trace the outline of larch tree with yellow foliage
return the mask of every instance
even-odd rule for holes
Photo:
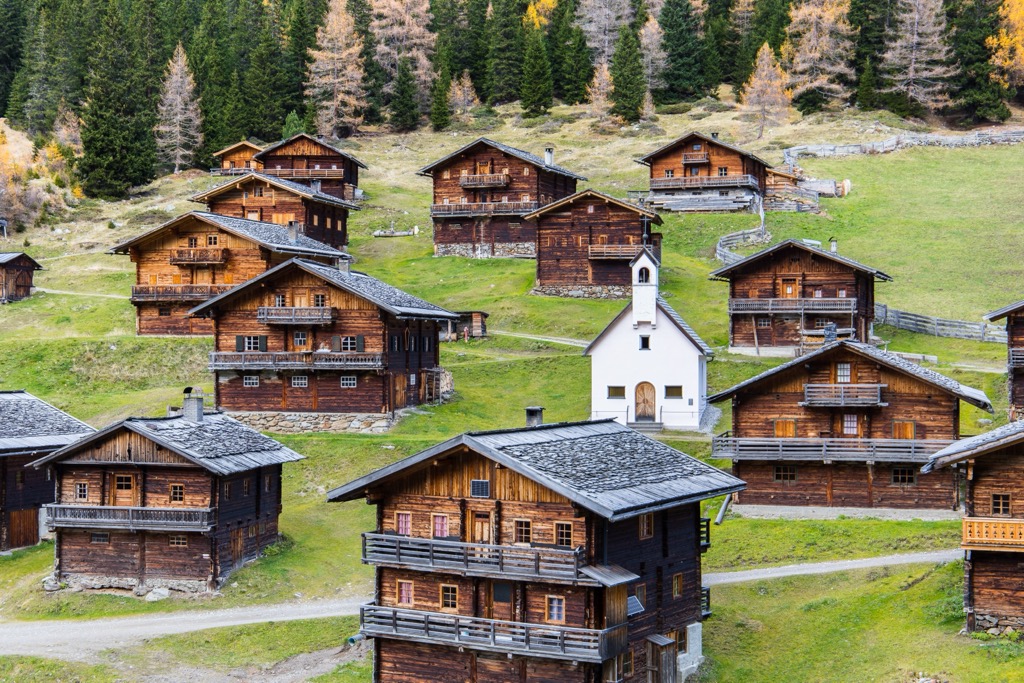
[[[1024,0],[1004,0],[998,9],[999,27],[997,34],[988,38],[985,43],[993,52],[991,62],[997,71],[994,77],[1007,87],[1024,86]]]
[[[846,100],[850,95],[849,85],[854,79],[854,71],[848,63],[853,51],[852,30],[847,19],[850,4],[849,0],[805,0],[791,9],[791,22],[787,30],[787,36],[791,51],[790,81],[794,103],[803,114],[821,109],[827,102]]]
[[[779,120],[785,113],[791,102],[791,93],[786,87],[788,77],[781,67],[767,41],[758,51],[754,69],[748,81],[744,84],[741,102],[744,108],[754,114],[758,127],[758,139],[762,138],[766,126]]]

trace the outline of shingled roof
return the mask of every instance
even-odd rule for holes
[[[254,158],[261,160],[272,152],[300,138],[305,138],[334,152],[353,161],[358,167],[365,169],[369,168],[365,164],[353,156],[322,138],[313,136],[303,132],[264,147],[261,151],[254,155]]]
[[[589,422],[561,423],[518,429],[465,433],[330,491],[327,500],[336,502],[362,498],[369,489],[380,487],[464,446],[544,486],[602,517],[615,522],[648,512],[675,507],[744,489],[744,482],[671,447],[610,420]]]
[[[484,137],[481,137],[417,171],[417,175],[431,176],[431,170],[458,155],[479,144],[488,145],[504,153],[535,165],[543,170],[573,178],[584,182],[588,179],[561,166],[553,164],[547,164],[544,159],[526,151],[506,145]]]
[[[348,259],[349,255],[330,246],[300,233],[293,242],[288,227],[267,222],[231,217],[204,211],[191,211],[131,239],[116,245],[108,251],[112,254],[125,253],[133,246],[157,236],[182,221],[193,218],[215,226],[240,237],[249,239],[258,243],[273,252],[289,254],[326,256],[338,259]]]
[[[684,142],[688,139],[694,137],[700,138],[708,143],[719,145],[755,160],[767,167],[771,169],[771,164],[749,151],[725,142],[719,138],[695,131],[690,131],[661,147],[634,161],[643,165],[649,165],[652,158],[660,155]]]
[[[813,254],[848,266],[853,269],[872,275],[880,281],[891,281],[892,277],[881,271],[839,254],[810,245],[800,240],[790,238],[740,260],[711,272],[708,278],[714,280],[727,280],[729,274],[765,257],[769,256],[787,247],[797,247]]]
[[[245,139],[227,146],[226,147],[211,154],[214,157],[220,157],[240,146],[245,146],[258,151],[262,150],[262,145],[250,139]]]
[[[351,210],[361,210],[357,204],[344,200],[306,185],[253,170],[228,180],[223,183],[203,192],[195,194],[190,199],[195,202],[206,203],[207,199],[218,195],[249,180],[256,179],[314,201],[342,207]]]
[[[262,283],[298,268],[379,306],[393,315],[402,318],[457,319],[458,315],[421,299],[366,274],[356,271],[347,272],[320,263],[299,258],[294,258],[191,309],[190,314],[195,315],[205,313],[227,301],[243,294]]]
[[[1024,300],[1021,300],[1008,305],[984,315],[983,319],[989,322],[993,322],[999,320],[1019,311],[1024,308]]]
[[[227,475],[303,459],[300,455],[276,441],[226,415],[219,413],[205,413],[201,422],[192,422],[184,417],[150,418],[132,417],[113,424],[87,438],[76,442],[32,463],[36,467],[67,457],[122,430],[133,432],[218,475]]]
[[[45,453],[60,448],[94,432],[92,427],[23,390],[10,391],[0,391],[0,457],[21,454]]]
[[[743,390],[755,385],[766,379],[807,363],[815,359],[843,349],[852,351],[867,358],[930,384],[969,403],[989,412],[993,412],[992,404],[983,391],[969,387],[930,369],[921,366],[894,354],[864,343],[847,340],[839,340],[761,373],[726,390],[709,397],[707,401],[714,403],[731,397]]]
[[[0,252],[0,265],[16,260],[19,257],[24,257],[33,263],[33,270],[42,270],[43,268],[40,264],[23,252]]]
[[[660,295],[657,299],[657,305],[660,311],[669,318],[685,337],[706,356],[710,357],[714,354],[713,350]],[[624,317],[628,315],[633,305],[631,302],[607,325],[583,351],[583,355],[590,355],[591,351],[605,335],[609,331]]]
[[[524,219],[531,220],[549,212],[561,210],[567,205],[571,204],[580,199],[587,197],[596,198],[608,203],[614,204],[643,216],[650,218],[656,224],[660,226],[663,222],[661,217],[654,211],[645,207],[618,199],[607,194],[591,189],[585,189],[546,205],[530,213],[523,216]]]
[[[1015,421],[985,433],[972,437],[959,440],[932,455],[928,463],[923,466],[922,471],[926,473],[968,459],[972,459],[985,454],[1024,442],[1024,421]]]

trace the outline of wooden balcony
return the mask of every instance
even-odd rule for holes
[[[684,164],[698,164],[709,163],[709,155],[705,152],[682,153],[682,160]]]
[[[360,610],[361,631],[365,636],[391,638],[426,643],[468,648],[482,651],[532,656],[540,658],[599,663],[621,654],[627,646],[627,624],[601,630],[496,620],[445,613],[387,607],[366,603]]]
[[[48,526],[51,530],[57,528],[113,529],[209,532],[215,524],[213,509],[132,507],[122,506],[93,506],[50,504],[45,506]]]
[[[700,524],[699,529],[700,549],[702,553],[707,551],[710,548],[711,542],[710,518],[700,518],[699,523]]]
[[[340,179],[345,177],[344,169],[340,168],[336,169],[294,168],[264,168],[260,172],[266,175],[282,178],[314,179],[323,178]]]
[[[222,264],[226,263],[228,256],[228,250],[225,248],[183,248],[172,250],[169,259],[170,265]]]
[[[580,571],[585,566],[584,551],[558,548],[540,548],[513,546],[501,546],[409,537],[387,534],[363,533],[362,562],[369,564],[387,565],[427,571],[453,572],[470,575],[503,576],[573,582],[596,586],[600,584]]]
[[[994,550],[1024,552],[1024,519],[965,517],[962,521],[962,547],[967,550]]]
[[[760,185],[754,176],[745,174],[727,176],[694,176],[651,178],[650,183],[650,190],[693,189],[739,187],[748,187],[759,190]]]
[[[210,168],[210,176],[227,176],[244,175],[251,172],[262,172],[262,170],[257,167],[223,167],[219,168]]]
[[[506,187],[510,180],[509,174],[501,173],[497,174],[478,174],[464,175],[460,176],[459,181],[460,186],[466,188]]]
[[[1024,348],[1018,348],[1010,347],[1008,351],[1008,365],[1013,368],[1020,367],[1024,367]]]
[[[728,310],[730,314],[783,313],[789,314],[810,313],[820,313],[824,314],[833,313],[851,314],[857,311],[857,300],[853,298],[730,298],[728,304]]]
[[[262,324],[297,325],[316,325],[331,324],[336,316],[336,309],[328,307],[259,307],[257,313],[257,321]]]
[[[205,301],[232,288],[234,285],[193,285],[137,285],[132,287],[131,302],[148,302]]]
[[[710,588],[711,587],[703,586],[701,588],[701,616],[706,619],[712,615]]]
[[[589,245],[589,258],[597,260],[630,260],[639,254],[642,249],[642,245]]]
[[[465,203],[431,204],[431,216],[464,216],[487,215],[523,215],[536,210],[539,206],[537,202],[490,202],[486,203]]]
[[[882,401],[882,389],[887,385],[879,384],[863,384],[840,383],[836,384],[804,384],[804,400],[801,405],[812,407],[878,407],[888,405]]]
[[[951,444],[950,440],[826,438],[739,438],[732,436],[731,431],[712,438],[712,457],[736,460],[805,461],[872,462],[903,462],[924,463],[935,453]]]
[[[252,352],[210,352],[208,370],[249,370],[272,369],[280,370],[297,369],[349,370],[384,370],[383,353],[321,352]]]

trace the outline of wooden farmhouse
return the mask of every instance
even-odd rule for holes
[[[448,334],[444,336],[449,340],[454,341],[461,339],[482,338],[488,337],[486,321],[490,314],[482,311],[456,311],[458,319],[447,323]]]
[[[254,172],[230,180],[205,192],[195,195],[191,200],[206,204],[208,212],[226,216],[286,226],[296,226],[301,234],[337,248],[343,248],[348,242],[347,226],[349,210],[360,210],[358,205],[320,190],[315,180],[308,185]]]
[[[701,620],[710,613],[710,590],[701,586],[701,553],[710,545],[709,520],[701,518],[699,501],[742,489],[742,481],[609,419],[464,434],[330,491],[328,501],[364,500],[377,507],[376,529],[363,535],[362,561],[376,566],[375,600],[361,607],[361,633],[374,639],[374,683],[521,681],[560,683],[646,680],[673,683],[695,670],[701,658]]]
[[[211,318],[216,346],[210,357],[210,370],[216,374],[216,405],[228,411],[380,414],[439,399],[445,373],[439,366],[438,338],[441,323],[457,319],[457,315],[406,293],[368,275],[304,259],[293,259],[192,309],[191,313]]]
[[[332,264],[349,257],[345,253],[300,233],[296,225],[286,226],[225,216],[208,212],[192,211],[112,248],[110,254],[128,254],[136,266],[136,282],[133,286],[131,300],[137,311],[137,333],[141,335],[162,334],[180,335],[213,334],[213,326],[208,320],[190,318],[187,311],[197,304],[232,288],[295,256],[318,260]]]
[[[201,392],[184,397],[181,415],[167,418],[128,418],[33,462],[34,467],[52,473],[56,487],[56,501],[47,507],[47,524],[55,533],[55,579],[90,588],[166,587],[186,591],[203,591],[217,587],[231,573],[278,539],[282,464],[303,458],[294,451],[223,414],[204,412]]]
[[[547,147],[544,158],[485,138],[480,138],[419,170],[417,174],[433,178],[433,196],[431,211],[433,221],[435,256],[493,257],[533,257],[536,252],[536,223],[525,216],[537,209],[575,193],[577,182],[587,179],[554,163],[554,149]]]
[[[927,459],[960,437],[960,404],[961,400],[991,413],[992,407],[985,393],[870,345],[851,341],[838,341],[753,377],[709,398],[712,403],[732,399],[732,430],[712,439],[712,457],[733,460],[733,473],[749,484],[737,503],[753,504],[858,507],[955,509],[959,502],[959,484],[949,470],[922,475],[917,470]]]
[[[964,605],[968,631],[1005,632],[1009,629],[1018,633],[1024,628],[1024,585],[1021,580],[1024,546],[1024,422],[1016,421],[975,437],[961,440],[938,452],[921,470],[927,473],[955,471],[965,483],[965,513],[962,530],[962,547],[964,551]]]
[[[367,169],[366,165],[353,156],[331,144],[325,138],[302,133],[270,145],[253,155],[253,161],[261,165],[261,174],[310,185],[321,192],[343,200],[354,201],[362,198],[362,191],[358,189],[360,169]]]
[[[40,512],[43,506],[54,501],[54,486],[48,474],[29,468],[28,464],[42,455],[52,452],[94,432],[93,428],[24,391],[0,391],[0,552],[37,543],[40,537]]]
[[[43,269],[41,265],[26,254],[18,252],[0,252],[0,304],[12,302],[24,299],[31,295],[33,288],[34,271]]]
[[[837,338],[870,342],[875,306],[874,281],[892,281],[889,275],[838,254],[835,240],[827,251],[799,240],[789,239],[712,272],[709,278],[729,282],[729,352],[734,353],[776,356],[796,355],[824,344],[826,332],[834,327]]]
[[[602,193],[588,189],[546,205],[524,217],[536,224],[537,243],[536,252],[537,267],[536,292],[547,294],[582,297],[629,296],[631,281],[631,261],[646,247],[660,260],[662,235],[651,230],[651,224],[661,225],[661,218],[651,210],[618,200]]]
[[[752,153],[724,142],[714,132],[709,136],[696,132],[690,132],[637,160],[650,168],[650,190],[647,203],[661,209],[673,211],[738,211],[755,210],[767,188],[769,164]]]
[[[264,148],[259,144],[250,140],[242,140],[212,154],[218,163],[217,167],[211,169],[211,175],[234,175],[245,174],[251,171],[258,171],[262,169],[262,164],[253,157]]]
[[[631,262],[633,273],[632,300],[587,347],[583,353],[591,358],[591,419],[612,418],[622,424],[647,431],[670,429],[695,430],[700,428],[707,400],[707,364],[714,352],[659,294],[659,261],[645,249]]]
[[[987,314],[983,318],[991,323],[1005,318],[1006,324],[1008,350],[1007,355],[1008,384],[1010,419],[1015,421],[1024,415],[1024,301],[1019,301]]]

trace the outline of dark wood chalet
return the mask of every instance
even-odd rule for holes
[[[251,172],[196,195],[191,200],[205,204],[211,213],[286,226],[296,225],[299,231],[306,236],[337,248],[342,248],[348,242],[347,223],[350,210],[360,210],[358,205],[321,191],[315,179],[308,185],[255,172]]]
[[[488,337],[486,321],[490,314],[482,311],[457,311],[458,320],[447,321],[447,333],[444,338],[450,341],[456,341],[460,339],[483,338]]]
[[[328,501],[364,500],[378,507],[376,529],[363,535],[362,561],[376,566],[375,600],[361,607],[361,633],[374,639],[374,683],[521,681],[556,683],[622,681],[677,682],[701,660],[701,620],[710,613],[710,590],[701,587],[701,554],[709,545],[709,520],[701,518],[700,500],[742,489],[742,481],[608,419],[463,434],[329,492]]]
[[[824,343],[826,330],[834,326],[837,337],[870,342],[875,306],[874,281],[892,281],[890,275],[838,254],[835,240],[828,251],[799,240],[789,239],[712,272],[709,279],[729,282],[729,352],[778,356],[795,355]]]
[[[50,453],[94,432],[93,428],[24,391],[0,391],[0,551],[31,545],[39,541],[41,507],[54,501],[54,486],[48,474],[25,466],[42,455]]]
[[[419,170],[417,174],[433,178],[433,197],[431,208],[434,230],[435,255],[477,257],[534,257],[536,247],[536,223],[525,216],[537,209],[575,193],[577,182],[587,179],[554,163],[554,149],[548,146],[543,157],[484,138],[480,138]]]
[[[254,159],[255,154],[262,150],[262,146],[250,140],[243,140],[218,151],[212,155],[218,162],[217,167],[211,169],[211,175],[234,175],[243,174],[253,171],[258,171],[262,169],[262,163]]]
[[[262,165],[262,174],[306,184],[315,185],[321,192],[349,201],[361,199],[363,193],[358,189],[360,169],[368,169],[364,163],[321,137],[300,133],[289,138],[267,146],[253,156],[253,160]]]
[[[1010,420],[1016,420],[1024,415],[1024,301],[1019,301],[987,314],[983,317],[986,321],[995,322],[1005,318],[1007,335],[1007,365]]]
[[[927,473],[954,470],[965,482],[965,514],[962,524],[962,547],[964,551],[964,604],[968,631],[1010,630],[1018,634],[1024,627],[1024,584],[1021,579],[1024,551],[1024,422],[1016,421],[980,435],[959,441],[937,453],[921,470]]]
[[[985,393],[870,345],[841,340],[758,375],[707,399],[713,403],[732,399],[732,430],[712,439],[712,457],[731,459],[734,474],[749,484],[736,502],[750,504],[856,507],[955,509],[959,502],[958,483],[950,471],[922,475],[916,470],[936,453],[960,437],[960,404],[961,400],[991,413],[992,407]]]
[[[209,320],[190,318],[187,311],[196,304],[224,292],[296,256],[332,263],[348,258],[347,254],[300,233],[296,225],[284,226],[194,210],[112,248],[110,254],[128,254],[136,266],[136,282],[132,288],[131,300],[137,311],[137,333],[141,335],[160,334],[182,335],[213,334],[213,327]]]
[[[32,463],[35,467],[52,473],[56,486],[56,501],[47,507],[47,524],[55,533],[55,579],[93,588],[167,587],[191,592],[216,588],[231,573],[278,539],[282,464],[303,458],[294,451],[225,415],[204,412],[201,392],[185,396],[180,416],[161,418],[128,418]]]
[[[380,414],[439,399],[442,370],[439,366],[438,338],[441,321],[457,319],[457,315],[406,293],[368,275],[302,259],[293,259],[191,310],[192,314],[212,318],[216,349],[210,354],[210,370],[216,374],[216,404],[227,411],[342,413]]]
[[[24,253],[16,252],[0,252],[0,304],[12,302],[27,298],[32,294],[34,272],[43,269],[41,265]]]
[[[632,275],[631,262],[646,245],[660,261],[662,235],[651,231],[651,223],[661,225],[661,218],[652,210],[618,200],[602,193],[588,189],[547,205],[524,217],[537,225],[537,264],[536,289],[543,293],[578,296],[613,293],[619,296],[628,296],[631,290]]]
[[[650,184],[646,202],[658,208],[674,211],[722,211],[755,210],[767,188],[767,171],[771,166],[767,162],[748,151],[724,142],[714,132],[710,136],[691,131],[636,161],[650,168]]]

